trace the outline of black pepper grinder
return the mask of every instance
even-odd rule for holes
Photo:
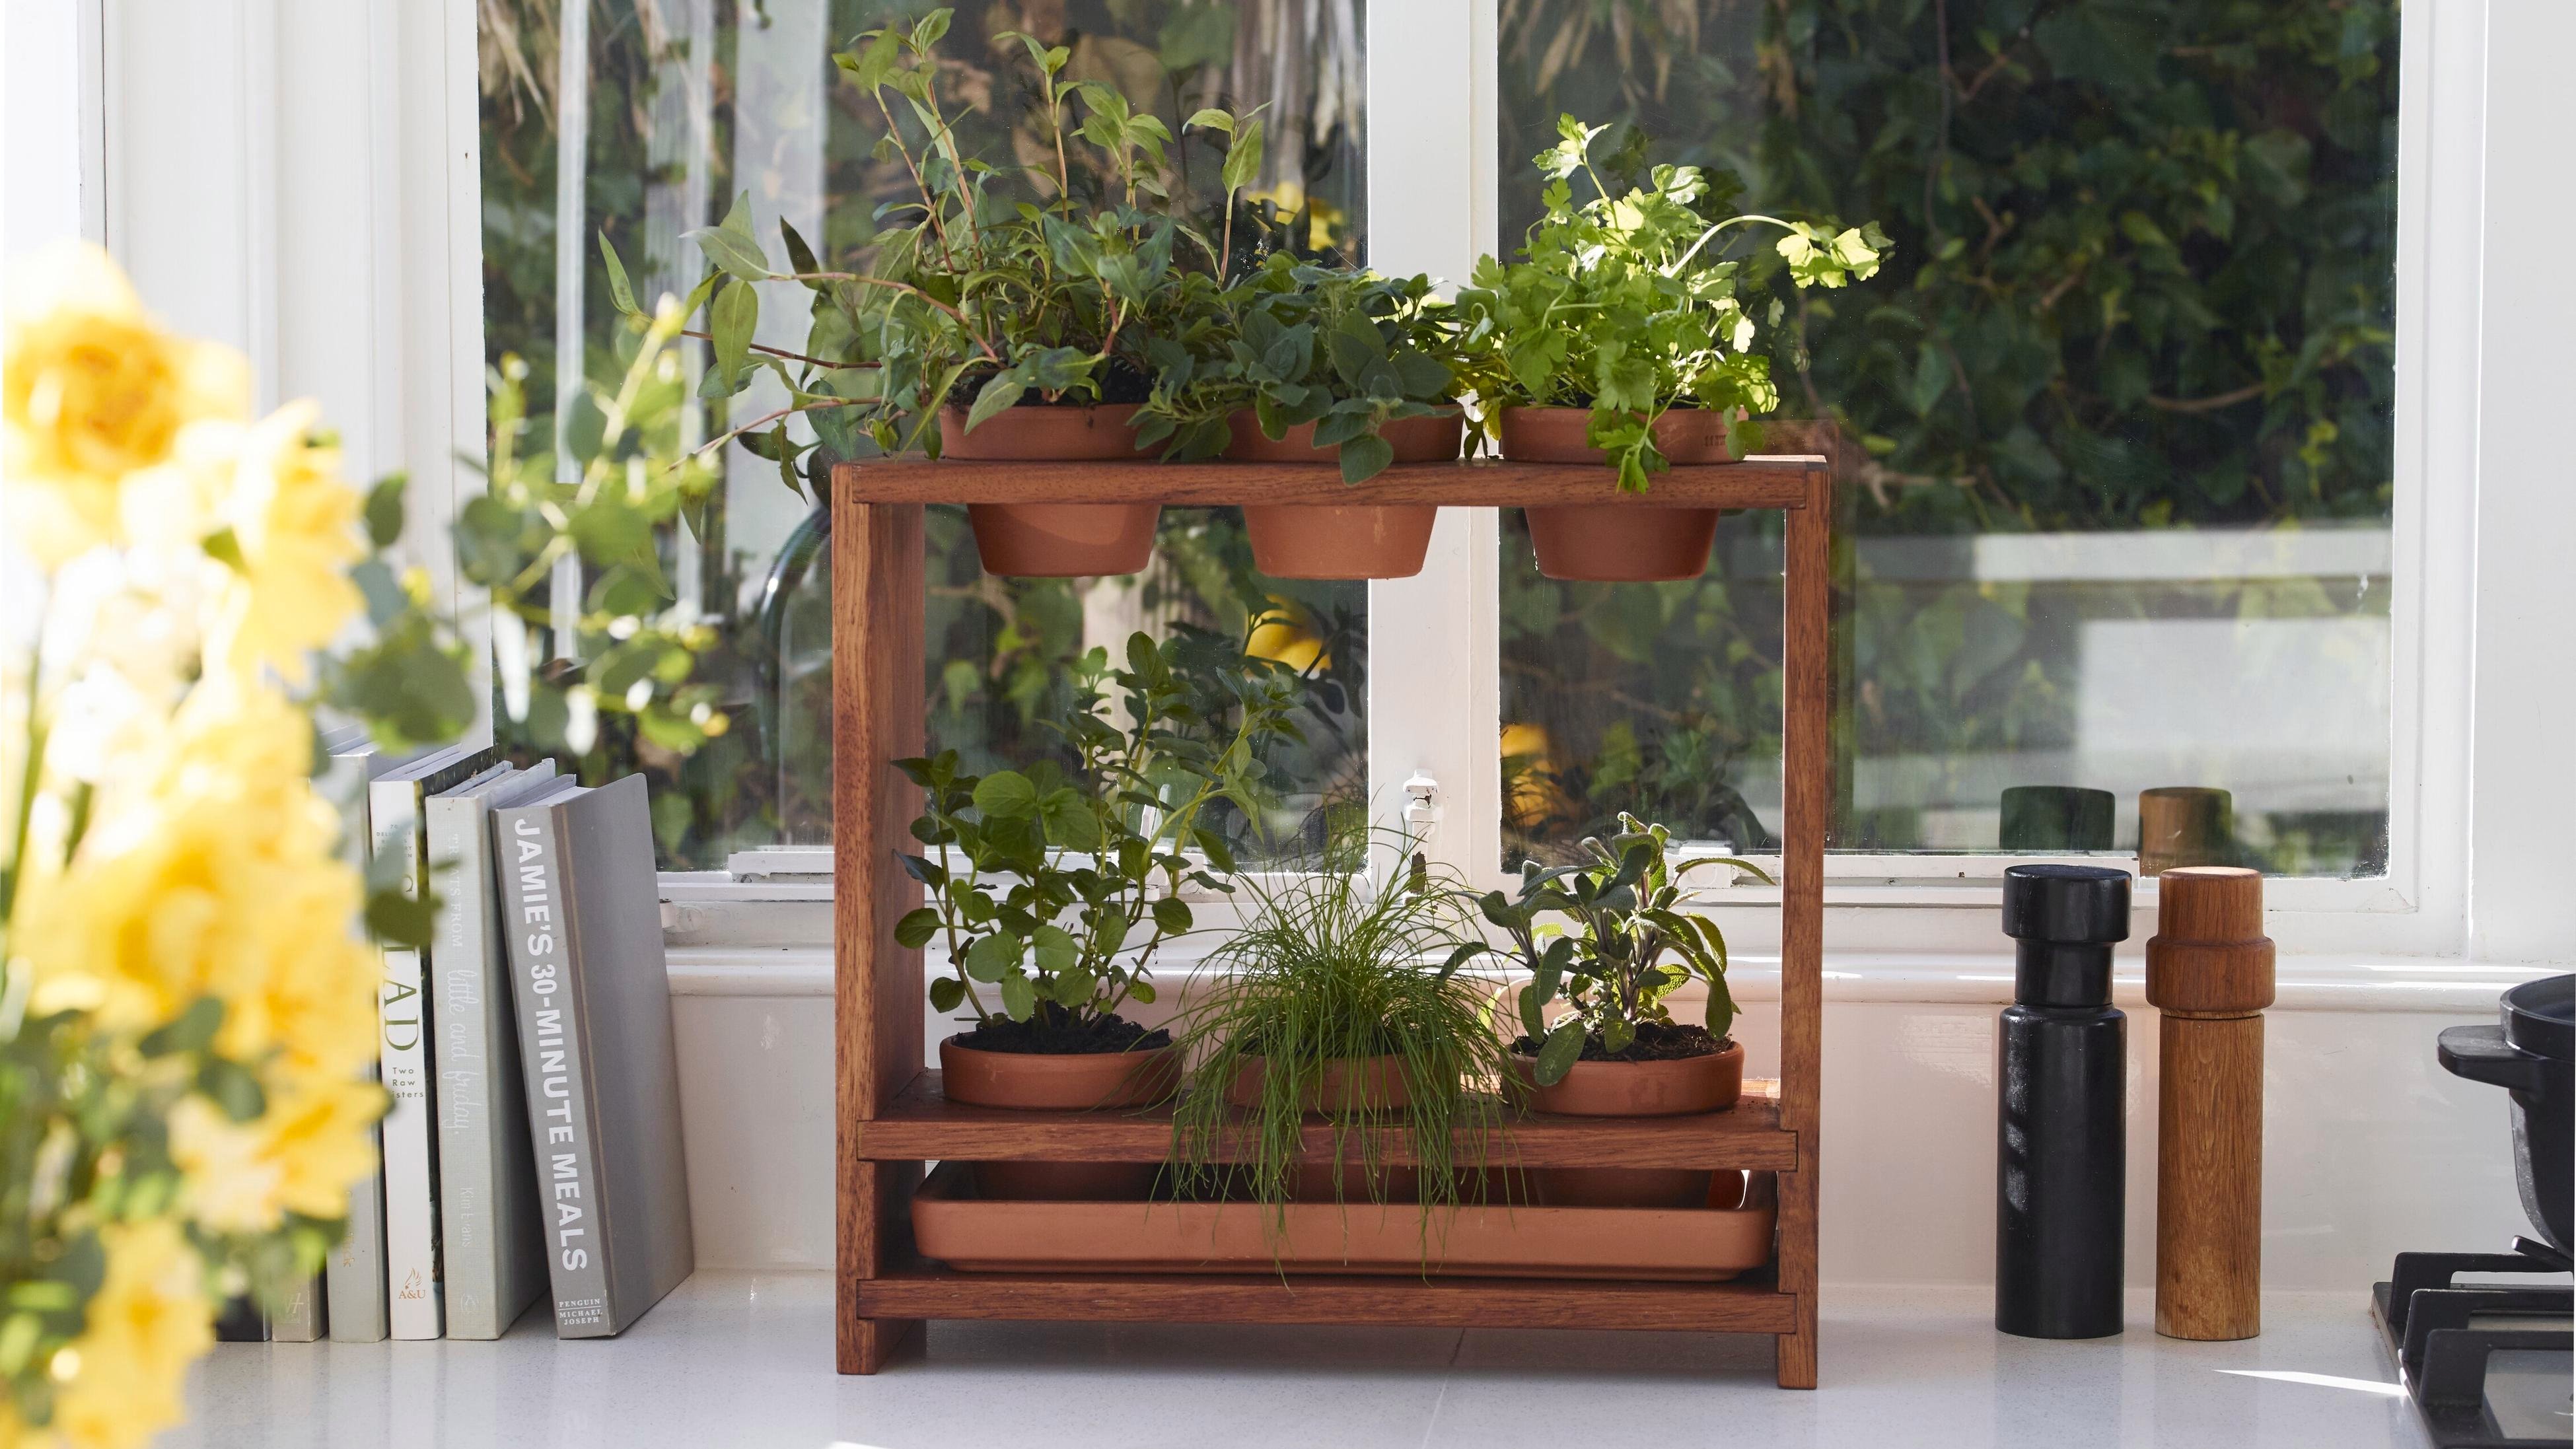
[[[2033,1338],[2078,1339],[2119,1334],[2123,1325],[2125,1154],[2125,1016],[2111,1005],[2112,944],[2128,937],[2131,879],[2125,871],[2087,866],[2023,865],[2006,871],[2003,902],[2004,931],[2017,941],[2015,999],[2000,1021],[1996,1324],[2001,1332]]]

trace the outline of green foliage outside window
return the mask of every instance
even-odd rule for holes
[[[1699,0],[1504,0],[1501,90],[1505,106],[1503,236],[1517,239],[1539,200],[1519,167],[1550,144],[1559,112],[1643,126],[1655,159],[1737,170],[1755,210],[1877,218],[1896,245],[1888,273],[1867,290],[1793,295],[1794,364],[1778,368],[1784,416],[1832,420],[1843,439],[1844,537],[2383,522],[2390,514],[2398,14],[2381,0]],[[1505,569],[1505,714],[1545,732],[1515,763],[1516,844],[1550,855],[1631,807],[1693,832],[1759,844],[1725,782],[1777,751],[1777,522],[1721,535],[1720,566],[1696,584],[1567,587]],[[2033,608],[2028,586],[1861,578],[1850,578],[1840,733],[1844,755],[1962,755],[2060,744],[2072,727],[2063,620]],[[2375,869],[2385,817],[2276,822],[2273,869]],[[2204,585],[2149,603],[2219,617],[2320,616],[2349,608],[2304,579]],[[1910,818],[1843,812],[1837,846],[1902,848],[1918,842]],[[1615,715],[1576,714],[1563,700],[1630,696]]]

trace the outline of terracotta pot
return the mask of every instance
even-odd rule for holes
[[[1641,495],[1624,495],[1610,503],[1534,506],[1525,510],[1540,571],[1548,577],[1568,581],[1656,581],[1694,578],[1704,572],[1721,510],[1662,507]],[[1588,408],[1504,408],[1501,416],[1502,456],[1520,462],[1608,464],[1607,456],[1587,443]],[[1737,462],[1727,435],[1728,413],[1672,408],[1656,420],[1652,430],[1658,449],[1676,466]]]
[[[1248,505],[1242,510],[1257,570],[1272,577],[1308,579],[1362,579],[1408,577],[1421,572],[1437,513],[1436,505]],[[1264,435],[1252,410],[1238,410],[1228,421],[1233,436],[1224,456],[1237,461],[1317,463],[1338,462],[1339,446],[1321,450],[1312,444],[1314,423],[1296,425],[1277,441]],[[1396,464],[1454,460],[1460,452],[1463,419],[1453,416],[1396,419],[1381,426],[1380,435],[1389,444]]]
[[[1002,576],[1059,577],[1135,573],[1149,563],[1161,507],[1156,504],[972,504],[968,511],[984,570]],[[1094,407],[1022,406],[1005,409],[969,432],[964,409],[944,408],[939,417],[943,457],[966,461],[1106,461],[1138,458],[1132,404],[1105,404]]]
[[[1019,1110],[1077,1111],[1145,1106],[1167,1099],[1177,1088],[1182,1063],[1176,1046],[1137,1052],[1054,1054],[993,1052],[964,1047],[952,1038],[939,1043],[944,1096],[954,1103]],[[975,1164],[981,1195],[996,1200],[1051,1201],[1143,1201],[1150,1193],[1158,1165],[1153,1162],[1076,1162],[1012,1161]]]
[[[1543,1086],[1535,1083],[1535,1059],[1516,1053],[1511,1063],[1528,1088],[1530,1110],[1547,1114],[1593,1117],[1630,1117],[1687,1115],[1731,1109],[1741,1094],[1743,1049],[1731,1044],[1721,1051],[1697,1057],[1651,1062],[1578,1061],[1557,1084]]]
[[[1338,1060],[1327,1063],[1302,1106],[1304,1112],[1331,1115],[1399,1111],[1410,1105],[1410,1094],[1400,1056],[1388,1055],[1368,1058]],[[1241,1063],[1228,1087],[1228,1100],[1235,1106],[1249,1110],[1260,1106],[1266,1081],[1266,1060],[1254,1056]]]
[[[1529,1106],[1534,1112],[1584,1117],[1644,1117],[1685,1115],[1731,1109],[1741,1094],[1743,1051],[1739,1044],[1702,1057],[1652,1062],[1577,1062],[1560,1082],[1546,1087],[1534,1082],[1535,1061],[1516,1053],[1511,1063],[1529,1090]],[[1534,1171],[1543,1204],[1590,1207],[1666,1207],[1695,1205],[1711,1199],[1712,1173],[1703,1169],[1546,1168]]]
[[[1064,1054],[993,1052],[964,1047],[953,1037],[939,1043],[944,1095],[949,1101],[978,1106],[1037,1111],[1074,1111],[1142,1107],[1168,1099],[1178,1087],[1181,1063],[1177,1048],[1169,1046],[1143,1051]]]

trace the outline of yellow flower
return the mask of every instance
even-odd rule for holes
[[[230,349],[171,336],[156,326],[115,264],[93,245],[66,243],[39,253],[13,276],[7,312],[4,379],[6,496],[12,531],[30,554],[49,566],[117,535],[118,489],[126,476],[162,462],[184,425],[199,418],[244,416],[249,396],[247,364]]]
[[[354,1078],[310,1081],[273,1094],[264,1114],[248,1122],[236,1123],[208,1099],[194,1094],[182,1099],[170,1117],[171,1154],[183,1173],[182,1207],[196,1222],[217,1233],[264,1233],[278,1228],[286,1211],[319,1218],[336,1218],[346,1210],[348,1184],[374,1168],[375,1151],[364,1129],[380,1115],[383,1090]]]
[[[104,1227],[100,1233],[106,1256],[105,1280],[88,1305],[85,1331],[57,1354],[52,1368],[58,1381],[52,1429],[72,1449],[129,1449],[182,1419],[186,1367],[212,1343],[211,1314],[200,1259],[173,1221],[160,1219]]]
[[[218,421],[196,423],[180,434],[176,461],[137,480],[125,497],[127,531],[133,537],[193,550],[205,538],[221,538],[228,568],[218,589],[208,653],[211,665],[240,672],[271,665],[291,684],[307,678],[307,652],[328,643],[357,611],[362,600],[346,571],[366,555],[357,527],[363,499],[342,475],[339,447],[318,435],[318,406],[301,399],[250,425]]]
[[[1302,673],[1330,667],[1330,658],[1323,641],[1306,627],[1304,611],[1291,601],[1274,596],[1270,601],[1272,608],[1257,618],[1247,638],[1244,652],[1250,657],[1280,663]]]
[[[346,1079],[374,1055],[376,971],[371,952],[352,931],[363,897],[358,875],[335,852],[336,819],[305,777],[311,738],[302,712],[266,690],[227,691],[210,681],[191,692],[149,766],[101,788],[78,854],[59,874],[30,878],[20,907],[16,948],[28,962],[35,1009],[90,1009],[108,1031],[144,1032],[172,1019],[201,995],[217,996],[227,1009],[215,1046],[236,1061],[259,1062],[279,1052],[278,1069],[310,1079]]]

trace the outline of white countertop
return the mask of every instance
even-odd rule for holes
[[[1603,1444],[1769,1446],[2323,1446],[2358,1449],[2426,1443],[2375,1335],[2364,1293],[2267,1297],[2265,1335],[2242,1343],[2188,1344],[2156,1337],[2138,1295],[2122,1338],[2051,1344],[1996,1335],[1985,1290],[1827,1289],[1822,1337],[1824,1388],[1807,1393],[1774,1388],[1768,1337],[1521,1330],[937,1323],[881,1376],[843,1379],[831,1371],[831,1286],[827,1275],[703,1272],[616,1341],[556,1342],[542,1304],[499,1343],[218,1345],[193,1388],[196,1423],[163,1439],[163,1449],[242,1446],[429,1449],[719,1449],[723,1447],[963,1449],[991,1446],[1547,1446]]]

